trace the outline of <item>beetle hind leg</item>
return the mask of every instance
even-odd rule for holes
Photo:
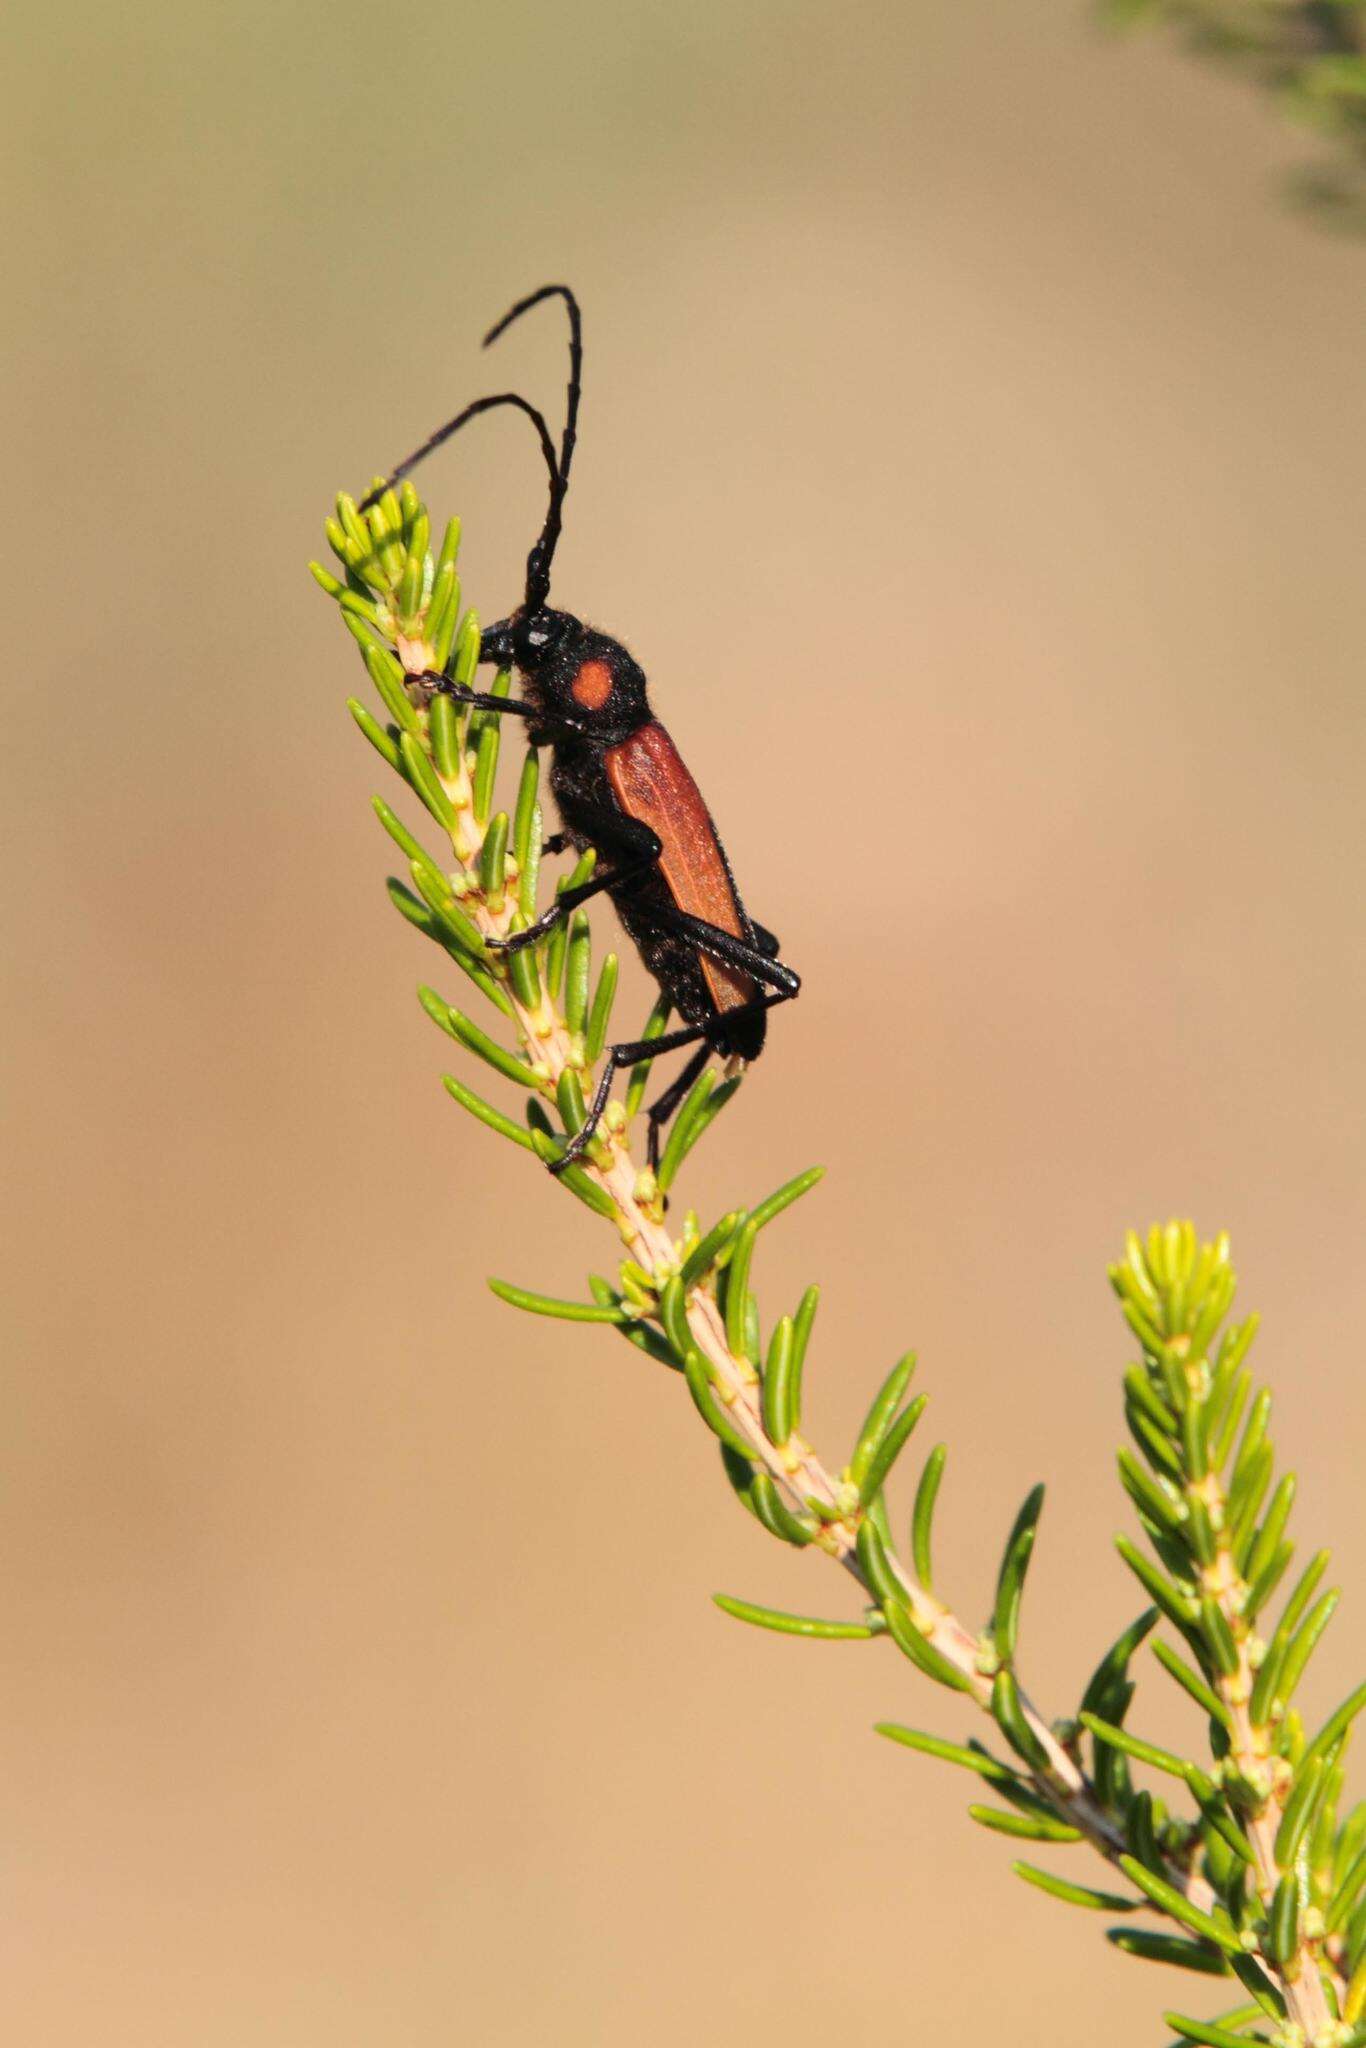
[[[569,1140],[560,1156],[547,1164],[552,1174],[560,1174],[580,1157],[597,1131],[607,1107],[613,1082],[618,1071],[659,1055],[691,1045],[707,1038],[707,1026],[690,1025],[654,1038],[612,1044],[605,1048],[602,1074],[583,1124]],[[712,1050],[708,1042],[703,1049],[704,1059]],[[695,1064],[690,1061],[684,1071],[688,1072]],[[652,1148],[654,1143],[652,1123]]]
[[[651,1172],[657,1172],[661,1153],[663,1131],[706,1066],[713,1052],[710,1042],[704,1041],[646,1112],[648,1130],[647,1141],[647,1163]]]

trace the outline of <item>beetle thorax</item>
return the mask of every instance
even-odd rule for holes
[[[605,746],[614,745],[650,717],[644,673],[622,644],[566,614],[540,614],[533,622],[533,631],[514,635],[514,653],[526,696],[543,715],[549,736],[558,722],[570,732]],[[550,630],[538,632],[544,621]]]

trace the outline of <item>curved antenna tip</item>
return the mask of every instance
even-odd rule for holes
[[[570,330],[570,370],[566,415],[558,453],[557,475],[553,477],[545,523],[529,557],[525,601],[529,609],[544,604],[549,594],[550,573],[562,526],[563,507],[576,440],[582,369],[582,320],[577,298],[569,286],[556,283],[541,286],[518,301],[487,333],[482,344],[486,347],[527,311],[553,296],[563,299],[568,310]]]
[[[577,326],[581,320],[580,308],[573,290],[565,284],[551,283],[538,288],[515,303],[486,333],[480,345],[485,348],[501,336],[504,331],[527,311],[552,296],[562,297],[570,311],[573,323]]]
[[[431,453],[442,445],[472,419],[500,407],[512,407],[528,418],[536,431],[550,478],[552,499],[559,483],[559,470],[556,451],[544,416],[519,393],[504,392],[479,398],[466,406],[452,419],[438,429],[396,467],[387,478],[370,490],[357,509],[363,511],[373,504]]]

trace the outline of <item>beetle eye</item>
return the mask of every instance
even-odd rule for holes
[[[534,614],[524,622],[518,635],[520,650],[533,661],[541,659],[561,640],[563,630],[563,618],[547,609]]]

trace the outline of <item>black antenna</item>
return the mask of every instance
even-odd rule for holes
[[[360,503],[359,510],[363,512],[371,506],[390,488],[405,477],[427,456],[474,418],[497,407],[512,406],[528,417],[537,431],[550,478],[552,509],[563,494],[558,461],[547,423],[541,413],[517,393],[501,393],[483,397],[473,402],[435,432],[397,466],[385,481],[375,486]]]
[[[549,284],[538,289],[515,304],[485,335],[483,346],[489,346],[526,312],[549,297],[560,296],[567,306],[570,324],[570,378],[568,387],[566,419],[545,524],[528,557],[525,603],[529,610],[544,605],[549,592],[551,566],[562,527],[562,512],[577,435],[577,423],[582,381],[582,323],[579,305],[572,290],[563,284]]]

